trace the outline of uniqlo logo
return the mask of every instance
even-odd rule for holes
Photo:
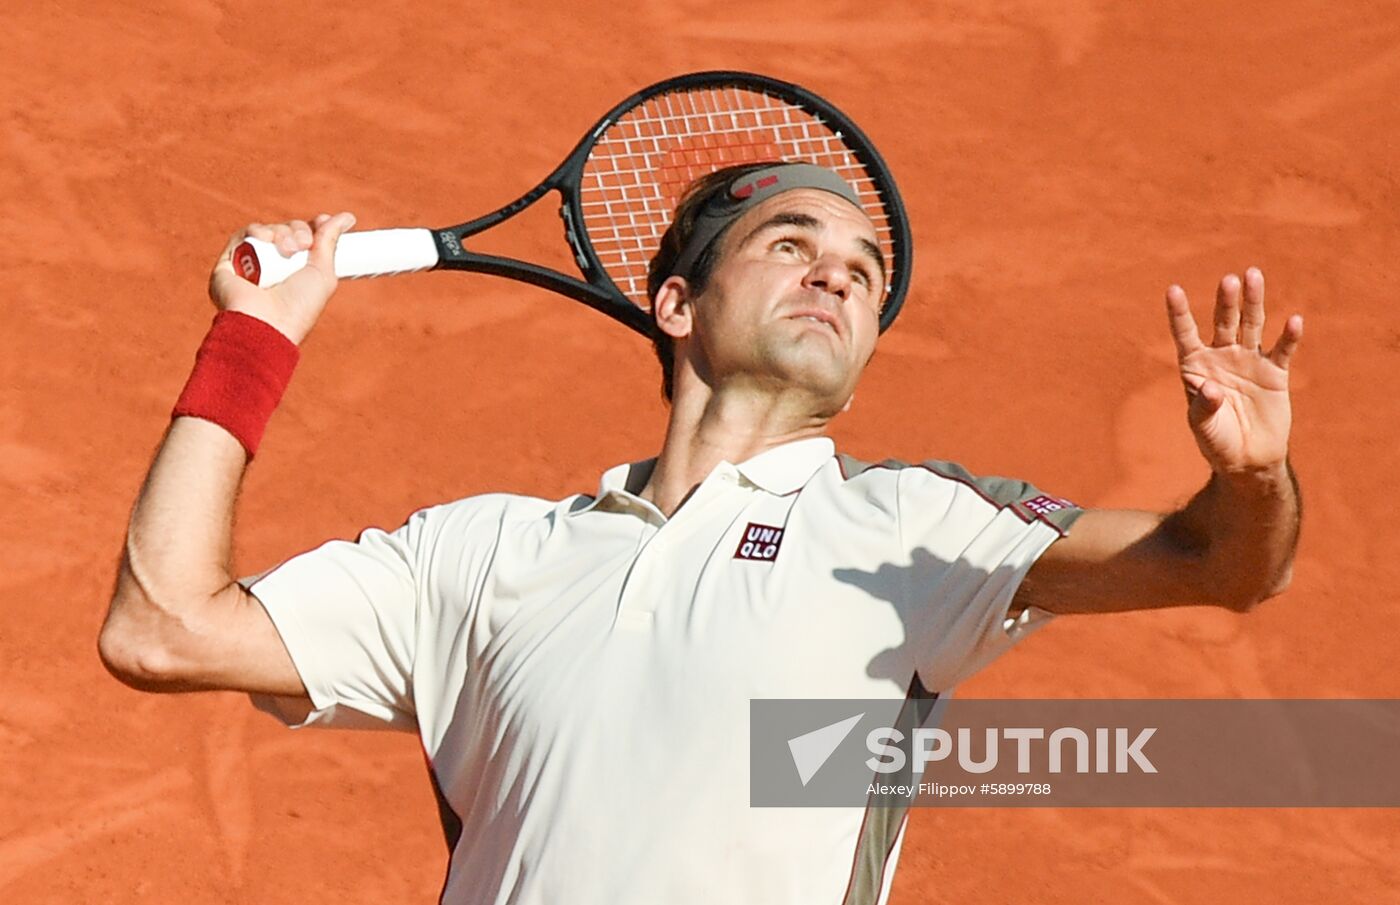
[[[733,558],[754,561],[772,561],[776,559],[784,532],[783,528],[752,523],[748,523]]]
[[[1037,515],[1046,515],[1069,508],[1073,508],[1074,504],[1066,500],[1044,495],[1040,495],[1022,502],[1024,508]]]

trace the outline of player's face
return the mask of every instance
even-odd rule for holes
[[[694,338],[703,364],[715,378],[728,377],[804,389],[817,401],[823,414],[834,415],[847,403],[873,350],[878,333],[879,304],[883,296],[884,273],[876,233],[865,213],[837,195],[814,189],[799,189],[776,195],[747,212],[724,234],[717,264],[703,294],[696,300]]]

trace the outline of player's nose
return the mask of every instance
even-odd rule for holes
[[[806,287],[819,289],[837,296],[844,301],[849,295],[852,278],[849,269],[839,256],[829,253],[818,256],[813,260],[804,277],[803,284]]]

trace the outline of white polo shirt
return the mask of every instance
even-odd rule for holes
[[[394,533],[367,529],[356,542],[332,541],[248,582],[275,623],[309,692],[311,711],[291,699],[253,698],[290,725],[389,725],[419,733],[430,762],[452,854],[442,902],[457,905],[800,903],[882,902],[887,894],[905,820],[867,826],[860,808],[749,808],[748,745],[750,698],[904,698],[914,685],[945,692],[1041,623],[1047,614],[1033,608],[1008,621],[1008,604],[1029,567],[1081,511],[1020,481],[975,478],[951,463],[867,465],[836,454],[829,438],[784,444],[738,465],[720,463],[670,520],[639,496],[655,460],[615,467],[603,475],[598,493],[553,501],[509,495],[482,495],[419,511]]]

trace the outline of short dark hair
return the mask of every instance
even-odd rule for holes
[[[760,162],[733,165],[716,170],[694,181],[685,191],[678,205],[672,222],[662,237],[659,249],[649,263],[647,279],[647,297],[654,305],[657,293],[667,278],[672,276],[675,263],[693,235],[699,215],[714,198],[740,177],[748,173],[773,166],[781,161],[768,160]],[[719,247],[728,230],[728,224],[698,256],[689,273],[677,274],[685,278],[692,296],[703,292],[715,267],[719,262]],[[674,383],[674,344],[672,339],[658,328],[654,333],[654,349],[662,370],[662,393],[668,403],[672,400]]]

